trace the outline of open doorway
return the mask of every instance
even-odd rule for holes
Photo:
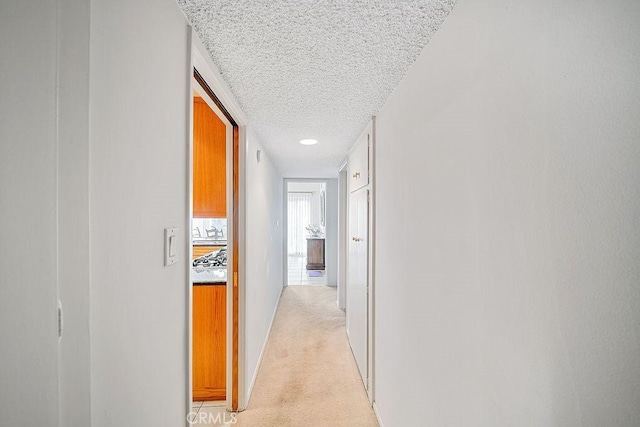
[[[238,409],[238,337],[238,270],[239,160],[239,129],[237,123],[213,91],[196,65],[192,81],[192,127],[190,173],[191,213],[190,229],[191,261],[189,288],[189,357],[189,404],[192,410],[205,406],[204,401],[231,410]]]
[[[291,286],[304,285],[327,285],[327,247],[326,243],[327,229],[327,212],[326,208],[327,186],[325,181],[292,181],[286,182],[287,239],[286,244],[287,274],[287,285]]]
[[[226,403],[227,305],[228,252],[227,173],[227,152],[233,137],[233,126],[216,105],[204,88],[194,81],[193,90],[193,143],[192,238],[192,264],[191,273],[193,312],[192,320],[193,352],[192,373],[194,402],[215,401]]]

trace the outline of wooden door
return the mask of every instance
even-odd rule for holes
[[[193,285],[193,401],[223,400],[226,398],[226,285]]]
[[[350,344],[361,376],[366,389],[367,385],[368,359],[368,214],[368,189],[361,189],[350,194],[349,213],[349,247],[347,273],[347,299],[346,303],[347,321],[347,330]]]

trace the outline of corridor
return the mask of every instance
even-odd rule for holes
[[[336,288],[324,286],[297,286],[284,288],[250,401],[247,410],[237,415],[237,426],[374,426],[378,425],[361,380],[347,340],[344,313],[336,307]]]
[[[640,42],[640,1],[436,0],[375,1],[73,0],[36,2],[4,0],[0,3],[0,219],[3,224],[0,242],[0,427],[241,426],[523,426],[640,427]],[[227,247],[226,269],[219,253],[193,267],[194,254]],[[196,125],[196,116],[209,116],[206,133]],[[298,205],[289,213],[290,192]]]

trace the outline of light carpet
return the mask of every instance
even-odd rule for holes
[[[378,426],[377,422],[369,401],[348,343],[345,327],[345,314],[336,307],[336,288],[324,286],[297,286],[284,289],[247,410],[237,414],[237,426],[282,426],[309,427],[318,426]]]

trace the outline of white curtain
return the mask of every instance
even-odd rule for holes
[[[306,237],[307,231],[305,227],[311,224],[311,209],[312,193],[304,192],[288,192],[288,252],[289,256],[302,256],[306,255]]]

